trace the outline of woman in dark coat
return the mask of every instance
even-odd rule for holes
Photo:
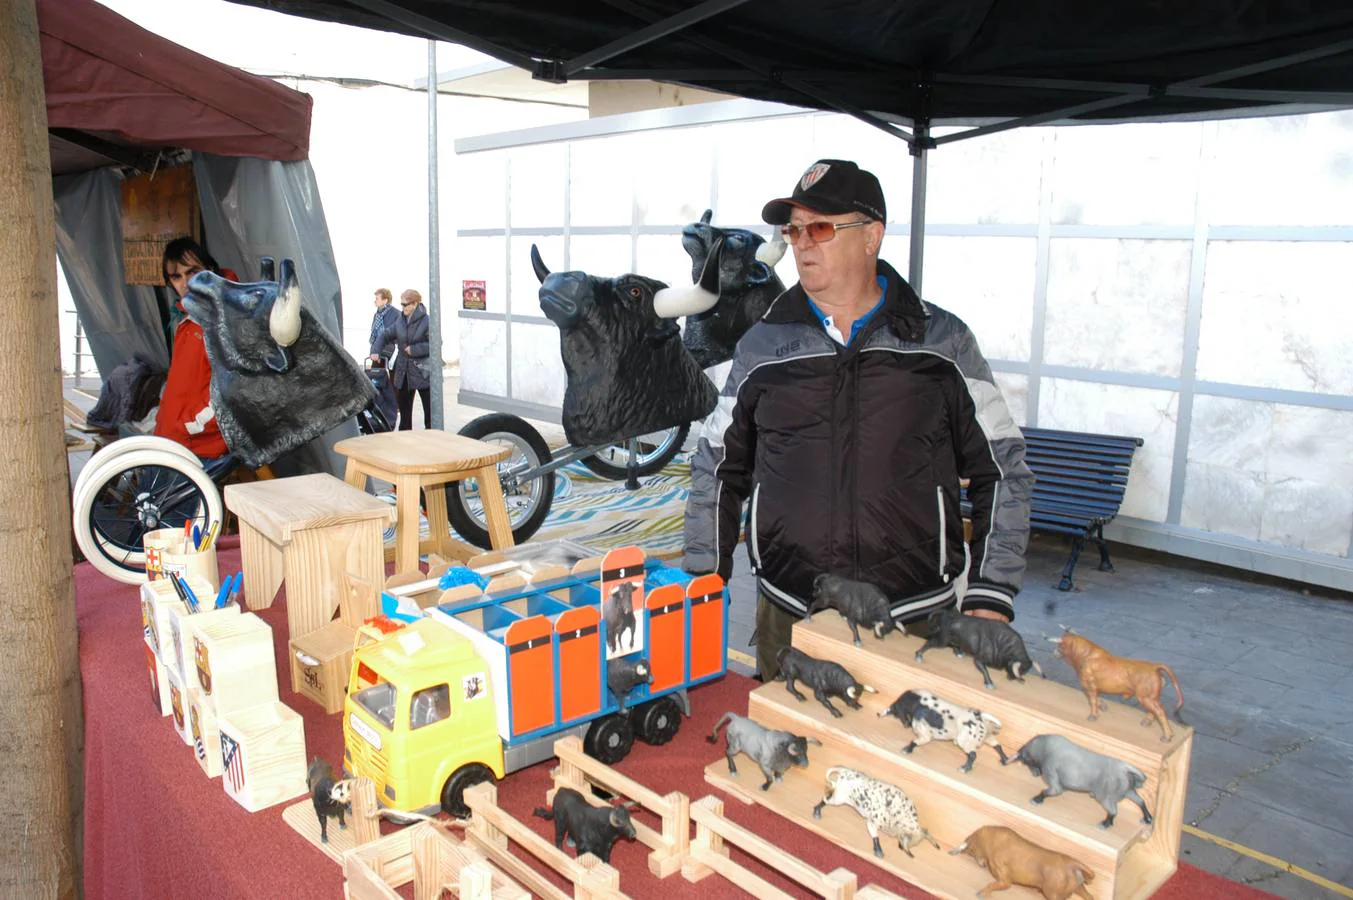
[[[392,326],[385,328],[373,343],[373,353],[389,358],[393,345],[400,351],[393,364],[392,379],[396,392],[399,413],[398,430],[412,430],[411,418],[414,392],[421,398],[425,429],[431,429],[429,316],[421,301],[421,294],[410,288],[402,293],[400,303],[403,314],[395,318]]]

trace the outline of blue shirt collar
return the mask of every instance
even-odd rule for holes
[[[881,308],[886,299],[888,288],[888,281],[885,275],[879,275],[876,280],[882,292],[878,302],[869,310],[853,323],[851,332],[846,341],[847,347],[851,343],[876,312]],[[825,330],[827,326],[828,317],[808,294],[804,292],[811,310]]]

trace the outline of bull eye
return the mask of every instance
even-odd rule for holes
[[[642,298],[643,292],[641,288],[637,286],[631,286],[628,290],[629,295],[632,299],[637,300]]]

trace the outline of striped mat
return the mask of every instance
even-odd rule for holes
[[[683,516],[690,485],[689,455],[680,454],[659,473],[641,478],[639,490],[627,491],[623,481],[611,481],[595,474],[578,462],[557,472],[554,502],[549,516],[532,541],[567,539],[582,543],[601,552],[626,545],[639,545],[651,556],[680,554],[683,546]]]
[[[690,485],[689,454],[678,454],[662,471],[641,479],[639,490],[627,491],[623,481],[611,481],[595,474],[580,463],[572,464],[557,471],[554,501],[545,522],[533,538],[533,542],[567,539],[592,547],[600,553],[622,546],[639,545],[650,556],[679,556],[683,549],[683,516]],[[385,531],[384,540],[388,548],[394,546],[395,528],[393,524]],[[421,536],[425,541],[429,535],[426,518],[420,512]],[[377,496],[394,506],[396,498],[391,491]]]

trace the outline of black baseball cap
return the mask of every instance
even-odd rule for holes
[[[856,163],[844,160],[824,159],[816,162],[805,171],[796,184],[790,197],[773,200],[765,205],[762,213],[763,219],[767,224],[780,225],[788,223],[794,206],[830,215],[857,212],[879,221],[886,221],[886,208],[883,193],[878,179],[870,172],[860,169]]]

